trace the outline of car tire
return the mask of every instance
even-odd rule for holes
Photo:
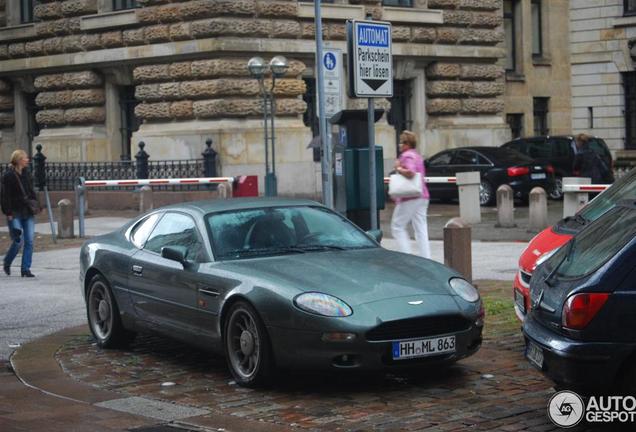
[[[86,302],[88,322],[91,332],[97,341],[98,346],[104,348],[116,348],[125,346],[134,338],[135,334],[125,329],[122,323],[120,316],[119,308],[111,289],[106,279],[100,275],[96,275],[91,279],[86,298]]]
[[[559,200],[563,199],[563,190],[562,192],[563,185],[563,181],[561,177],[556,177],[555,180],[554,187],[549,191],[548,195],[550,199],[555,200]]]
[[[256,387],[269,384],[274,372],[274,365],[270,341],[265,327],[255,309],[248,302],[240,301],[233,305],[228,312],[224,324],[224,348],[228,366],[237,384],[246,387]]]
[[[479,197],[481,206],[490,206],[494,203],[495,197],[494,188],[491,183],[486,180],[482,180],[479,187]]]

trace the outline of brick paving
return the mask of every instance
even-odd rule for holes
[[[100,350],[89,336],[76,337],[58,350],[56,357],[62,368],[73,379],[128,396],[139,396],[208,409],[211,416],[226,415],[247,420],[294,427],[300,430],[357,431],[449,431],[460,430],[483,431],[539,431],[560,430],[546,417],[546,405],[554,390],[551,383],[529,365],[523,356],[523,343],[518,324],[512,316],[509,283],[483,281],[480,285],[488,311],[484,344],[477,354],[448,368],[396,374],[310,374],[284,373],[271,388],[254,390],[239,387],[233,381],[222,358],[158,336],[140,335],[127,350]],[[175,386],[160,386],[166,382],[175,382]]]

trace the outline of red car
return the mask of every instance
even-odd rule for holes
[[[530,306],[529,293],[529,285],[531,277],[537,265],[549,258],[559,247],[566,243],[577,233],[587,225],[601,216],[613,207],[618,201],[628,198],[636,198],[636,169],[632,169],[629,173],[618,180],[608,189],[596,197],[573,217],[566,217],[553,226],[545,229],[534,237],[520,256],[519,263],[519,269],[513,283],[513,292],[515,303],[515,311],[519,319],[523,321]]]

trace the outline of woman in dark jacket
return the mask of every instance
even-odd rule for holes
[[[35,200],[36,196],[26,168],[29,163],[29,158],[23,150],[17,150],[12,153],[10,166],[2,178],[1,210],[7,218],[12,243],[3,260],[3,270],[9,276],[11,265],[23,244],[21,271],[21,277],[34,277],[30,270],[32,259],[34,235],[34,214],[27,200]]]

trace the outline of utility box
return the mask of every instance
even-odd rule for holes
[[[367,110],[344,110],[332,117],[331,122],[339,126],[338,140],[334,145],[334,208],[364,230],[371,230],[369,180],[370,176],[369,168],[368,130]],[[385,207],[383,164],[383,148],[377,145],[375,149],[376,167],[376,188],[378,219],[379,221],[379,210]],[[382,116],[384,110],[375,110],[374,121],[378,121]]]
[[[248,176],[241,176],[237,178],[233,185],[233,190],[232,197],[258,197],[258,182],[257,176],[252,175]]]

